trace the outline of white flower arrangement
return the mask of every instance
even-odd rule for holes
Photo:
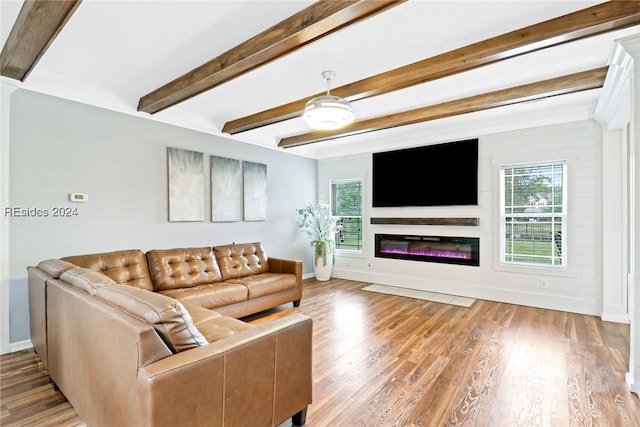
[[[295,210],[298,216],[298,225],[302,231],[310,240],[311,247],[314,247],[316,259],[322,256],[323,262],[323,266],[327,266],[329,250],[333,247],[334,241],[334,237],[338,227],[338,222],[339,218],[331,214],[330,205],[322,200],[318,200],[316,203],[310,202],[303,207]]]

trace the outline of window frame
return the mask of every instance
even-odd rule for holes
[[[569,251],[568,253],[569,241],[568,232],[569,214],[568,210],[569,192],[568,184],[569,168],[567,160],[549,160],[524,163],[503,164],[499,166],[499,216],[499,242],[500,246],[499,255],[499,262],[500,266],[517,270],[529,268],[545,270],[549,272],[566,272],[568,269]],[[562,165],[562,194],[561,213],[556,212],[546,213],[542,212],[530,213],[506,213],[507,208],[505,197],[505,170],[534,167],[554,167],[558,165]],[[526,218],[528,217],[539,217],[550,218],[553,225],[553,218],[560,217],[561,219],[560,225],[562,233],[561,244],[561,263],[556,265],[552,263],[548,264],[520,261],[508,261],[506,251],[506,238],[507,218]],[[553,237],[551,242],[554,243]]]
[[[360,218],[360,249],[352,249],[338,248],[336,241],[335,243],[335,249],[337,254],[346,255],[362,255],[364,248],[364,235],[365,237],[364,228],[364,200],[365,182],[363,178],[346,178],[342,179],[334,179],[329,181],[329,197],[331,214],[341,218]],[[359,182],[361,190],[360,193],[360,216],[348,216],[336,215],[334,212],[334,184],[347,183],[349,182]]]

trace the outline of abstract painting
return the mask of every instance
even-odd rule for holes
[[[243,161],[243,168],[244,202],[244,221],[261,221],[267,219],[267,165],[258,163]]]
[[[169,147],[167,148],[168,167],[169,207],[169,222],[188,221],[204,221],[204,154],[199,152]]]
[[[210,156],[211,201],[211,222],[221,222],[240,221],[242,213],[241,209],[242,187],[242,182],[240,165],[240,161],[233,159],[216,156]]]

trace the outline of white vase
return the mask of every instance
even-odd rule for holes
[[[333,263],[333,249],[332,245],[327,246],[326,262],[326,266],[322,256],[315,256],[314,269],[314,273],[317,281],[326,281],[330,280],[332,271]]]
[[[314,271],[316,280],[321,281],[326,281],[330,280],[332,271],[332,264],[331,259],[327,261],[326,265],[323,265],[322,257],[318,257],[314,265]]]

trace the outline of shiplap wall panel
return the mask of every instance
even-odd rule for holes
[[[601,195],[600,188],[602,180],[600,163],[602,134],[600,126],[592,121],[582,121],[488,135],[479,135],[479,205],[474,207],[402,208],[371,208],[369,199],[365,204],[364,237],[365,246],[361,254],[338,253],[333,276],[410,288],[596,315],[600,314],[601,300]],[[568,268],[560,270],[537,268],[504,267],[498,262],[500,252],[498,216],[499,212],[498,177],[500,164],[523,163],[566,159],[568,176]],[[373,240],[375,233],[462,236],[480,237],[481,266],[475,267],[377,258],[373,256]],[[334,179],[365,177],[366,199],[371,195],[371,153],[360,155],[320,160],[318,164],[318,193],[328,198],[329,182]],[[368,217],[479,217],[479,227],[373,225],[368,223]]]

